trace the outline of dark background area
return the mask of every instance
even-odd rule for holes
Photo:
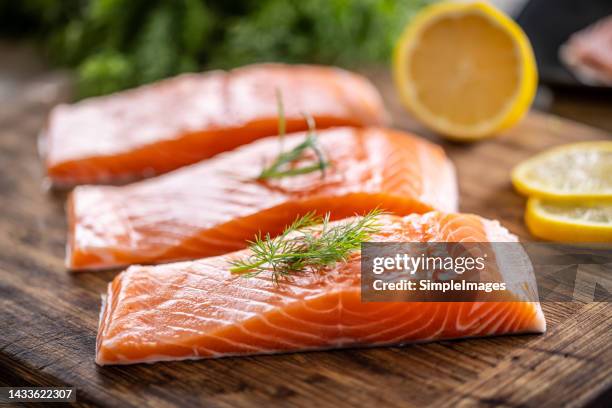
[[[602,18],[612,14],[612,1],[608,0],[530,0],[519,13],[517,20],[529,38],[537,58],[538,69],[541,81],[547,84],[559,87],[584,88],[564,66],[559,60],[558,49],[567,40],[569,36]],[[610,89],[599,89],[608,93]],[[609,52],[612,52],[612,44],[610,44]]]

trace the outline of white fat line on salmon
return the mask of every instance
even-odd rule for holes
[[[373,258],[372,266],[372,272],[378,276],[386,271],[393,271],[397,272],[401,271],[408,272],[413,275],[418,271],[422,271],[427,270],[432,271],[437,270],[452,271],[458,274],[462,274],[469,270],[474,270],[483,271],[485,268],[485,261],[487,254],[481,257],[474,257],[430,256],[423,254],[417,256],[413,256],[406,254],[397,254],[392,257],[377,257]]]
[[[473,282],[462,280],[457,281],[437,282],[429,280],[423,280],[417,281],[404,279],[393,282],[388,282],[381,280],[374,280],[372,286],[375,291],[427,291],[440,292],[444,293],[448,291],[477,291],[489,293],[496,291],[506,291],[506,282]]]

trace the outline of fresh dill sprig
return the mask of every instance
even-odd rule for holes
[[[323,218],[312,212],[296,219],[280,236],[272,239],[268,233],[263,237],[259,234],[250,244],[251,255],[247,258],[232,260],[230,272],[249,277],[256,276],[263,272],[271,272],[273,281],[278,284],[281,279],[303,272],[314,272],[331,267],[338,262],[346,261],[351,253],[359,248],[361,244],[380,228],[376,218],[383,213],[376,209],[363,216],[350,221],[329,226],[329,212]],[[320,229],[308,228],[317,224],[322,224]]]
[[[305,140],[287,152],[283,152],[283,145],[286,128],[286,121],[281,91],[277,88],[276,92],[279,122],[278,127],[281,151],[275,160],[268,166],[263,168],[258,177],[261,180],[278,178],[295,176],[309,173],[317,171],[321,171],[322,177],[325,177],[325,170],[329,165],[322,151],[318,145],[316,130],[316,125],[313,117],[307,114],[304,114],[309,129]],[[300,167],[292,168],[290,164],[302,158],[308,150],[312,150],[317,158],[317,163],[310,165]]]

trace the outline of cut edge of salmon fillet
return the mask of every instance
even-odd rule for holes
[[[503,304],[507,310],[534,312],[531,314],[532,324],[528,324],[519,329],[512,331],[493,331],[489,333],[466,335],[419,339],[408,339],[400,342],[388,341],[383,341],[376,343],[355,343],[348,341],[344,343],[340,342],[336,345],[304,347],[297,349],[262,350],[252,353],[241,351],[207,355],[199,351],[197,347],[192,348],[193,355],[149,355],[145,358],[129,360],[110,360],[103,357],[100,344],[96,343],[96,352],[95,363],[100,366],[115,365],[148,364],[175,361],[193,361],[206,359],[229,358],[255,356],[268,356],[306,352],[327,351],[350,348],[357,348],[362,349],[388,347],[400,347],[415,344],[424,344],[447,340],[466,340],[499,336],[504,335],[541,334],[546,333],[546,321],[539,303],[518,302],[480,302],[481,307],[486,308]],[[418,306],[428,307],[432,309],[443,306],[447,308],[467,306],[469,302],[413,302],[406,308],[405,315],[410,315]],[[103,320],[106,316],[109,294],[101,296],[101,310],[98,330],[102,329]],[[220,331],[209,336],[220,336],[224,333]],[[470,306],[477,302],[471,302]],[[185,349],[190,348],[185,345]]]
[[[144,256],[140,259],[134,259],[121,261],[122,257],[117,258],[118,251],[111,249],[100,248],[94,251],[83,252],[81,247],[78,253],[74,252],[74,234],[69,233],[66,248],[65,267],[73,272],[82,272],[92,270],[112,270],[134,264],[152,264],[176,262],[205,257],[222,255],[231,251],[221,250],[212,245],[208,254],[204,249],[197,255],[188,256],[189,249],[201,242],[217,242],[222,239],[224,245],[232,244],[233,250],[237,251],[246,247],[249,240],[260,232],[269,233],[273,236],[278,235],[284,227],[298,216],[311,212],[313,208],[322,208],[320,202],[325,200],[318,199],[293,202],[289,205],[280,205],[247,217],[237,218],[196,235],[185,238],[182,244],[167,249],[172,250],[180,250],[183,246],[186,252],[182,257],[167,258],[165,251],[154,257]],[[436,209],[417,200],[400,196],[381,194],[364,194],[352,194],[341,197],[335,197],[333,206],[328,206],[326,211],[314,211],[319,215],[331,214],[330,220],[334,221],[357,215],[363,215],[372,210],[379,208],[383,208],[388,212],[399,215],[422,214]],[[240,236],[233,240],[216,236],[215,229],[234,230],[242,228]],[[273,227],[269,225],[263,229],[253,221],[260,217],[269,219],[282,218],[281,222],[276,222]],[[257,227],[251,230],[243,230],[246,224]],[[365,201],[378,203],[375,205],[359,205]],[[300,211],[295,211],[296,206],[302,207]],[[280,218],[279,214],[291,214]],[[68,209],[72,205],[69,199]],[[346,211],[340,209],[350,208]]]
[[[306,296],[286,305],[272,307],[264,313],[254,312],[254,316],[219,326],[211,332],[188,335],[181,338],[180,344],[168,343],[159,339],[157,353],[151,353],[146,344],[130,346],[126,349],[139,355],[125,356],[110,344],[106,344],[104,336],[112,315],[121,301],[128,301],[130,293],[117,286],[141,273],[146,277],[149,272],[162,268],[168,269],[169,279],[175,272],[183,270],[188,274],[198,261],[150,267],[132,266],[109,284],[107,294],[103,296],[96,350],[96,363],[100,365],[117,364],[152,363],[160,361],[182,360],[296,352],[333,349],[345,347],[374,347],[426,342],[448,339],[483,337],[505,334],[542,333],[546,331],[546,321],[539,302],[512,301],[498,302],[447,302],[361,303],[359,286],[350,285],[327,292],[323,291],[320,296]],[[325,318],[321,333],[331,333],[330,343],[301,343],[296,347],[290,343],[308,336],[288,335],[276,343],[264,337],[280,332],[291,332],[291,328],[277,327],[279,323],[294,322],[299,327],[308,327],[308,315],[303,315],[306,323],[296,322],[290,306],[309,310],[331,310]],[[453,217],[472,217],[466,221],[481,220],[487,238],[509,242],[517,242],[516,238],[497,222],[482,219],[476,216],[458,214]],[[418,332],[409,332],[409,325],[420,320],[409,320],[420,311],[428,325],[421,326],[420,331],[432,324],[432,331],[426,336]],[[245,251],[239,253],[203,260],[212,264],[212,268],[225,263],[229,256],[243,256]],[[335,311],[326,307],[342,304],[347,317],[336,321]],[[353,338],[345,336],[333,338],[335,327],[344,325],[344,334],[353,333]],[[444,326],[450,314],[457,319],[455,329]],[[274,345],[267,350],[253,346],[257,341]],[[486,319],[472,315],[477,310],[490,312]],[[478,329],[470,330],[469,320],[469,316],[480,325]],[[380,322],[381,316],[386,325],[386,332],[375,329]],[[219,274],[220,284],[233,285]],[[262,302],[262,299],[244,299],[244,301]],[[248,342],[248,333],[252,333],[253,343]],[[164,285],[175,285],[173,281],[160,283]],[[369,313],[374,315],[368,320],[362,321]],[[358,322],[352,326],[347,324],[352,320]],[[354,319],[350,317],[350,312],[358,317]],[[369,326],[368,330],[362,333],[362,328]],[[435,213],[429,213],[419,217],[426,217]],[[415,219],[416,215],[403,218]],[[384,338],[392,334],[394,338]],[[262,322],[267,324],[260,328]]]

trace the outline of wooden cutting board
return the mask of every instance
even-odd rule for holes
[[[447,341],[403,347],[337,351],[101,368],[94,364],[95,339],[101,295],[115,272],[68,274],[63,264],[66,229],[63,195],[46,192],[42,189],[43,174],[36,150],[36,138],[49,107],[63,97],[55,91],[53,79],[43,84],[25,83],[12,101],[1,105],[0,116],[0,385],[22,385],[77,386],[78,401],[85,406],[260,406],[267,404],[310,406],[480,406],[540,407],[604,405],[612,399],[612,306],[608,303],[543,303],[549,331],[544,335],[515,336],[459,341]],[[531,239],[522,222],[524,199],[513,192],[509,180],[509,170],[517,163],[542,149],[563,143],[606,138],[606,133],[534,111],[518,126],[497,139],[472,145],[447,144],[419,129],[399,107],[387,75],[375,75],[374,79],[385,95],[397,127],[422,133],[442,144],[458,167],[462,210],[497,219],[524,240]]]

